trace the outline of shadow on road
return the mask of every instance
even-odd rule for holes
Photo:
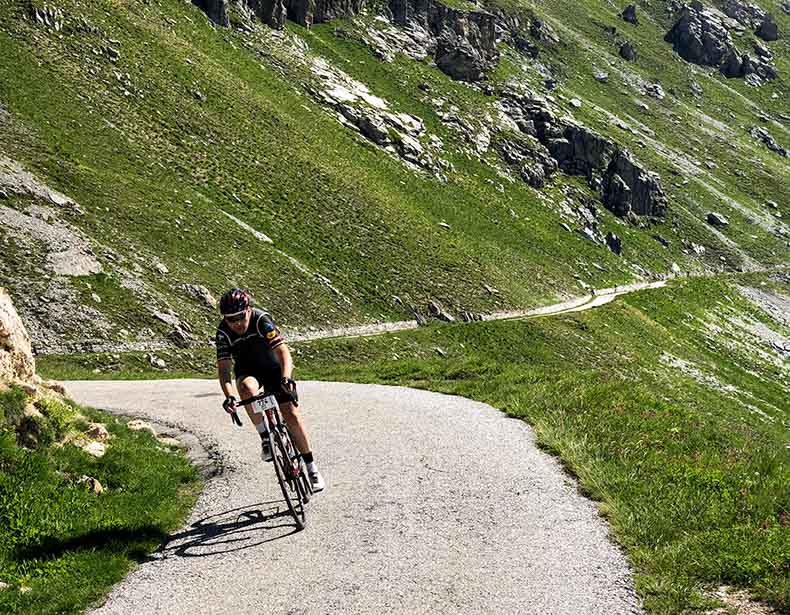
[[[205,517],[193,523],[189,528],[168,537],[157,552],[159,556],[168,557],[174,555],[182,557],[204,557],[237,551],[261,545],[290,535],[298,531],[284,500],[275,500],[229,510]]]

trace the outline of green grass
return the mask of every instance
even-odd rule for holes
[[[28,613],[32,614],[79,613],[98,600],[138,562],[142,562],[183,519],[195,501],[201,482],[184,455],[161,445],[148,433],[129,431],[123,422],[100,412],[49,399],[36,402],[48,424],[52,438],[59,438],[69,431],[86,429],[88,420],[105,423],[111,435],[106,454],[98,460],[72,445],[52,446],[51,440],[42,440],[32,449],[19,448],[13,427],[27,398],[19,388],[0,393],[0,404],[6,419],[0,432],[0,580],[11,586],[0,592],[0,610],[5,613]],[[77,481],[83,474],[98,479],[105,491],[99,496]]]

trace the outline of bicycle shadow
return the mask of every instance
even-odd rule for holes
[[[189,528],[168,536],[157,551],[158,557],[205,557],[228,553],[254,547],[286,537],[299,531],[290,513],[284,500],[274,500],[228,510],[205,517],[191,524]]]

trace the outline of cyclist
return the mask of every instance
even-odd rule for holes
[[[290,351],[277,327],[269,314],[260,309],[251,307],[250,292],[233,287],[220,298],[219,309],[223,316],[216,333],[217,366],[220,386],[225,397],[223,407],[228,414],[234,412],[238,405],[237,393],[243,399],[256,395],[261,388],[276,397],[284,419],[291,433],[295,445],[303,457],[314,492],[321,491],[325,484],[314,460],[304,422],[298,409],[298,399],[296,384],[292,378],[293,363]],[[263,437],[263,418],[248,405],[246,411],[262,438],[262,458],[266,461],[272,460],[268,439]]]

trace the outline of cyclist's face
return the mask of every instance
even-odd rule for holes
[[[240,334],[244,333],[247,329],[249,325],[251,314],[251,310],[248,306],[243,316],[240,320],[230,320],[227,318],[225,319],[227,324],[235,333]]]

